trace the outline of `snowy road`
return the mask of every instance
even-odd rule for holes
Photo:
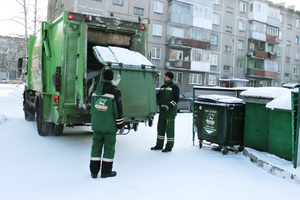
[[[272,175],[254,165],[241,153],[236,154],[232,152],[225,156],[207,146],[202,149],[192,145],[192,113],[179,113],[176,119],[176,130],[175,147],[171,153],[162,153],[158,151],[150,151],[150,147],[154,145],[156,137],[156,128],[157,116],[155,117],[154,126],[150,127],[140,124],[137,132],[132,131],[127,135],[117,137],[116,153],[114,168],[118,173],[116,177],[108,179],[91,179],[89,172],[89,158],[92,135],[90,127],[66,128],[63,136],[53,137],[42,137],[38,135],[35,122],[25,122],[22,106],[22,94],[23,86],[9,85],[0,84],[0,186],[0,199],[7,200],[46,200],[87,199],[91,200],[108,199],[112,200],[129,199],[134,200],[209,199],[254,200],[266,200],[297,199],[300,193],[300,185],[293,183]]]

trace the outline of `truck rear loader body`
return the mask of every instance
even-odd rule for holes
[[[29,40],[28,63],[26,72],[27,78],[23,96],[23,107],[26,120],[31,121],[36,119],[38,132],[41,136],[54,135],[58,135],[62,133],[65,125],[69,126],[90,125],[91,121],[91,93],[96,84],[101,78],[101,73],[106,67],[110,67],[118,74],[129,70],[121,63],[116,63],[106,62],[100,63],[94,55],[93,47],[98,46],[106,47],[111,46],[124,48],[133,51],[146,55],[147,43],[147,31],[145,31],[146,24],[143,24],[141,19],[137,22],[124,21],[117,19],[94,16],[76,13],[63,12],[62,15],[52,22],[42,22],[41,32],[36,36],[30,36]],[[146,77],[148,86],[146,91],[147,95],[155,101],[155,79],[157,72],[154,66],[148,67],[141,66],[131,69],[131,73],[138,73],[134,76]],[[148,102],[148,108],[147,113],[140,117],[132,116],[124,111],[125,120],[128,124],[128,129],[134,124],[135,131],[139,121],[148,121],[151,126],[156,110],[152,102]],[[126,82],[130,82],[133,77],[131,76],[124,77],[120,86],[122,94],[127,94],[130,89],[125,86]],[[130,99],[123,99],[125,110],[130,110],[134,113],[134,107],[129,107]]]

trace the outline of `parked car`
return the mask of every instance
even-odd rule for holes
[[[180,93],[180,98],[178,104],[178,112],[183,111],[192,112],[192,103],[193,99],[191,98],[187,98],[184,94]],[[156,92],[157,94],[160,88],[156,88]],[[157,108],[158,113],[159,112],[159,108]]]
[[[296,82],[287,82],[285,83],[284,83],[280,86],[282,87],[290,89],[299,88],[300,87],[300,83]]]

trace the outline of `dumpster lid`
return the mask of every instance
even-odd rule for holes
[[[243,101],[244,100],[235,97],[222,95],[199,95],[197,98],[197,100],[212,101],[212,102],[229,103],[242,103]]]
[[[98,61],[103,64],[106,65],[109,63],[116,64],[122,63],[123,65],[132,66],[136,66],[141,67],[141,65],[150,66],[154,66],[147,58],[140,53],[138,52],[129,50],[125,48],[109,46],[108,47],[100,46],[94,46],[93,49],[94,54]]]
[[[272,109],[272,110],[274,109],[291,110],[292,108],[292,106],[291,101],[292,103],[291,96],[291,91],[287,91],[289,92],[286,92],[281,96],[273,100],[266,104],[266,107]]]
[[[274,99],[281,96],[282,95],[286,92],[290,90],[289,89],[278,87],[255,87],[257,88],[253,88],[243,91],[240,95],[244,97],[250,97],[266,99]]]

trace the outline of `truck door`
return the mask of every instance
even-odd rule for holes
[[[82,31],[82,24],[73,25],[70,23],[66,30],[65,39],[66,37],[65,50],[66,54],[64,72],[65,76],[64,83],[64,106],[74,106],[78,105],[77,99],[82,102],[83,86],[83,76],[85,67],[85,63],[84,59],[85,59],[84,53],[86,48],[84,46],[85,42],[84,35],[84,31]]]

